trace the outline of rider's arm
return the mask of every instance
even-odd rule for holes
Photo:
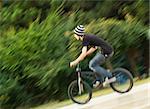
[[[92,47],[87,51],[86,55],[89,55],[93,53],[97,48],[98,47]]]
[[[75,61],[78,63],[83,60],[86,56],[87,52],[87,46],[83,46],[82,51],[82,53],[80,55]]]

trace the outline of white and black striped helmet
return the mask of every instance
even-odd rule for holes
[[[84,34],[85,29],[83,25],[81,25],[77,26],[74,30],[74,33],[79,36],[83,36]]]

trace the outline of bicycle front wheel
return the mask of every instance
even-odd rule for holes
[[[91,88],[86,82],[82,81],[81,80],[80,87],[80,91],[79,89],[79,85],[76,79],[75,81],[74,81],[69,85],[68,90],[68,95],[71,100],[76,103],[81,104],[86,104],[89,100],[90,102],[90,100],[92,96],[92,89]]]
[[[116,81],[110,84],[110,85],[114,91],[121,93],[125,93],[131,90],[133,86],[133,78],[131,74],[128,70],[122,68],[118,68],[113,71],[112,72],[113,76],[116,77]]]

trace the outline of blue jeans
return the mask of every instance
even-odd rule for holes
[[[104,78],[108,77],[109,78],[113,77],[111,76],[113,75],[102,67],[99,65],[101,65],[105,62],[105,58],[104,55],[99,52],[97,52],[97,53],[89,63],[89,67],[92,71],[96,73],[96,79],[102,81],[100,80],[104,81]]]

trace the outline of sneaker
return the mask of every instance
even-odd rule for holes
[[[108,79],[108,77],[106,77],[104,82],[103,85],[104,87],[111,83],[116,81],[116,77],[111,77],[113,78]]]
[[[93,85],[94,88],[96,88],[100,85],[100,81],[96,81]]]
[[[97,81],[93,84],[93,88],[100,88],[104,85],[103,84],[102,85],[100,81]]]

